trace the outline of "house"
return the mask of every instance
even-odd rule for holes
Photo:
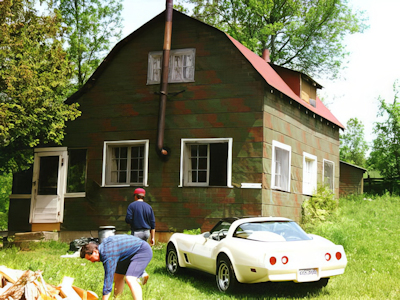
[[[361,167],[342,161],[340,161],[340,172],[339,193],[340,197],[344,197],[352,194],[356,195],[364,193],[364,174],[367,170]]]
[[[208,230],[220,217],[251,215],[287,217],[300,220],[302,202],[309,198],[318,183],[327,182],[337,197],[339,193],[339,130],[344,127],[317,97],[317,89],[322,87],[307,75],[269,64],[267,52],[261,58],[225,33],[177,11],[173,11],[168,92],[163,140],[168,156],[161,156],[157,148],[159,113],[161,65],[165,24],[165,12],[157,16],[117,44],[82,89],[68,99],[68,103],[78,102],[83,115],[67,125],[65,139],[62,146],[36,148],[33,170],[15,176],[9,211],[9,232],[26,231],[56,230],[62,233],[73,232],[79,237],[81,232],[96,232],[100,226],[115,226],[118,231],[130,230],[124,220],[127,206],[133,199],[132,195],[135,187],[145,187],[147,200],[153,207],[156,217],[156,230],[159,236],[170,231],[198,228]]]

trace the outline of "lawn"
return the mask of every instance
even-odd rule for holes
[[[153,249],[154,257],[147,269],[150,276],[148,283],[143,289],[144,299],[222,299],[361,299],[400,299],[400,263],[399,244],[400,228],[398,224],[400,212],[400,198],[386,195],[381,197],[359,197],[340,199],[339,210],[323,224],[306,226],[307,232],[321,235],[345,247],[348,260],[348,265],[344,274],[331,279],[327,287],[318,290],[307,284],[283,283],[271,283],[248,285],[242,285],[238,291],[232,295],[221,294],[216,287],[214,276],[188,270],[177,277],[170,277],[165,270],[165,244],[156,245]],[[101,263],[94,263],[78,258],[61,258],[60,256],[67,253],[69,244],[53,242],[32,244],[30,251],[21,251],[15,248],[0,250],[0,264],[11,268],[23,270],[42,270],[45,281],[55,285],[60,284],[64,275],[75,278],[74,285],[93,291],[100,295],[102,290],[103,270]],[[121,299],[132,299],[127,286]]]

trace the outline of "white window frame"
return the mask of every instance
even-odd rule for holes
[[[195,64],[195,48],[189,48],[185,49],[170,50],[170,54],[169,70],[168,79],[168,83],[189,82],[194,82]],[[154,51],[149,53],[148,58],[148,64],[147,85],[155,84],[159,84],[161,79],[162,74],[161,73],[163,51]],[[183,56],[190,56],[191,65],[183,65],[183,60],[181,61],[182,65],[177,66],[176,60]],[[184,74],[184,68],[189,68],[189,76],[185,77],[181,76],[177,78],[177,73]],[[157,69],[158,77],[154,79],[154,74]]]
[[[103,154],[102,181],[102,187],[114,187],[137,186],[148,186],[148,160],[149,144],[149,140],[126,140],[122,141],[104,141]],[[118,146],[123,147],[129,147],[138,146],[143,144],[144,148],[143,171],[143,182],[133,183],[123,183],[119,184],[113,183],[109,183],[109,179],[111,176],[110,162],[111,158],[111,153],[112,153],[111,149]],[[129,173],[130,165],[131,164],[127,164],[127,173]]]
[[[312,195],[315,190],[316,192],[317,186],[317,157],[314,155],[304,152],[303,153],[303,194],[308,195]]]
[[[323,159],[323,164],[322,181],[325,186],[325,163],[331,163],[332,165],[332,192],[334,192],[335,184],[335,166],[334,162],[326,159]]]
[[[189,154],[187,150],[187,145],[200,144],[225,143],[228,143],[227,164],[227,187],[232,188],[232,147],[233,139],[231,138],[182,138],[181,141],[181,149],[180,172],[180,182],[179,187],[190,186],[209,186],[208,179],[206,183],[194,183],[189,181],[189,175],[185,176],[188,171],[189,166],[191,165],[189,161]],[[209,161],[208,163],[208,170],[209,168]],[[209,171],[207,174],[209,175]]]
[[[272,143],[272,156],[271,177],[271,185],[272,189],[275,189],[283,191],[290,192],[291,169],[291,146],[281,143],[277,141],[273,140]],[[287,165],[288,163],[287,169],[288,175],[287,177],[286,188],[276,180],[277,175],[280,175],[276,173],[280,171],[276,168],[277,163],[276,156],[276,148],[283,150],[288,152],[288,160]]]

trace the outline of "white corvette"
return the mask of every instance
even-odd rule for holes
[[[219,221],[210,232],[197,235],[178,233],[172,235],[167,245],[166,262],[167,271],[172,275],[177,274],[181,268],[192,268],[216,275],[216,283],[221,292],[231,292],[238,283],[255,283],[273,281],[315,282],[317,286],[323,287],[327,284],[330,277],[343,274],[347,263],[347,259],[343,248],[322,237],[305,233],[295,222],[289,219],[278,217],[258,217],[254,218],[226,218]]]

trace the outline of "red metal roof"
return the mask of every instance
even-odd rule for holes
[[[291,89],[271,66],[271,65],[264,60],[264,59],[253,52],[229,35],[225,33],[227,36],[238,49],[242,53],[258,72],[266,81],[272,87],[281,92],[309,110],[322,117],[343,129],[345,128],[338,120],[322,102],[317,96],[316,103],[316,107],[314,107],[302,99],[291,90]]]

